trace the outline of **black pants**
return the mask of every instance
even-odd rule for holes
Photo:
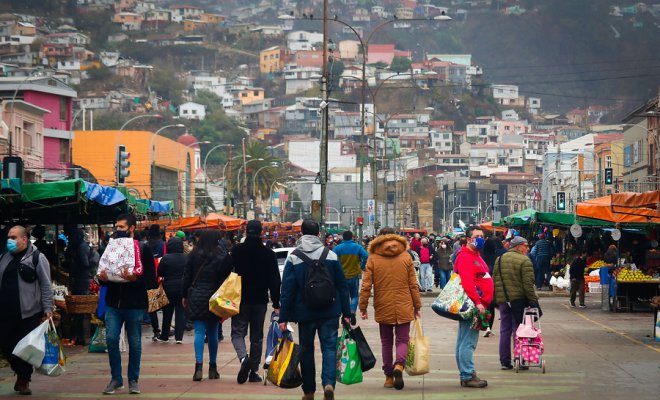
[[[33,370],[32,365],[11,354],[16,345],[20,340],[41,324],[42,313],[38,313],[33,316],[24,319],[16,320],[0,320],[0,347],[4,355],[8,360],[12,369],[16,374],[18,379],[30,381]]]
[[[245,343],[245,338],[248,332],[248,326],[249,324],[250,341],[249,360],[249,364],[252,371],[258,371],[263,348],[263,342],[264,322],[267,309],[267,305],[245,305],[241,304],[240,313],[231,318],[231,337],[232,343],[239,359],[240,360],[248,355]]]
[[[159,322],[158,315],[157,311],[155,312],[148,313],[152,328],[152,329],[154,336],[159,336],[161,332],[159,326]]]
[[[163,315],[162,326],[160,338],[164,340],[169,340],[171,325],[173,314],[175,317],[175,333],[174,331],[175,340],[182,340],[186,323],[186,319],[181,296],[177,296],[173,294],[166,294],[170,303],[162,309]]]

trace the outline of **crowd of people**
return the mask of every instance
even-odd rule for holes
[[[221,319],[209,311],[209,299],[232,271],[242,277],[240,312],[230,320],[230,338],[240,364],[236,379],[238,383],[261,382],[260,363],[263,353],[264,325],[269,302],[283,332],[293,323],[298,323],[298,340],[302,349],[300,364],[304,399],[313,399],[316,388],[314,342],[317,335],[321,351],[321,381],[324,399],[334,399],[337,336],[340,324],[357,325],[356,317],[369,318],[369,303],[373,297],[373,318],[379,324],[384,388],[404,389],[403,373],[406,360],[411,323],[421,316],[421,293],[444,289],[454,274],[460,277],[460,283],[480,314],[493,316],[497,308],[500,320],[500,361],[502,369],[512,369],[511,339],[521,321],[523,307],[540,308],[537,291],[550,284],[550,260],[557,249],[542,233],[533,246],[523,237],[514,234],[507,238],[485,233],[477,227],[470,227],[459,237],[401,234],[390,228],[383,228],[377,235],[358,241],[350,231],[321,238],[318,224],[312,220],[303,220],[300,237],[268,235],[258,220],[249,221],[242,239],[212,229],[187,233],[179,231],[167,238],[157,224],[139,232],[134,216],[125,213],[117,218],[112,238],[135,238],[140,244],[139,256],[144,272],[139,276],[125,275],[126,283],[111,282],[103,272],[97,275],[91,272],[108,243],[109,234],[99,243],[98,250],[87,243],[81,230],[72,230],[64,254],[74,294],[85,294],[93,276],[105,287],[105,328],[111,379],[103,393],[112,394],[124,388],[119,342],[121,329],[125,329],[128,341],[128,392],[139,394],[142,324],[151,323],[154,342],[169,342],[174,319],[174,343],[183,344],[185,329],[194,330],[194,382],[204,378],[204,352],[208,351],[207,379],[218,379],[218,342],[223,339]],[[31,366],[10,353],[17,342],[54,311],[49,262],[55,255],[43,246],[43,230],[38,226],[31,232],[18,225],[9,229],[5,252],[0,259],[0,345],[18,379],[14,388],[18,394],[30,394]],[[474,355],[480,335],[470,321],[459,321],[455,352],[461,387],[484,388],[489,384],[475,372]],[[332,284],[331,298],[313,300],[307,287],[310,271],[318,263],[323,265]],[[575,280],[570,302],[584,308],[583,275],[588,253],[586,246],[571,264],[571,275]],[[157,312],[147,314],[148,290],[157,288],[161,283],[170,302],[162,310],[162,322]],[[282,276],[273,249],[282,246],[297,248],[287,257]],[[495,334],[489,329],[483,336]]]

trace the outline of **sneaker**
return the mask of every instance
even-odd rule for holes
[[[511,370],[513,369],[513,365],[509,364],[506,364],[501,366],[501,370]]]
[[[404,386],[403,375],[403,371],[404,367],[400,364],[396,364],[394,367],[393,373],[394,383],[394,388],[397,390],[402,390]]]
[[[470,379],[466,380],[461,380],[461,386],[463,387],[476,388],[483,388],[487,387],[488,384],[486,380],[482,380],[480,379],[475,375],[473,375]]]
[[[139,388],[138,381],[129,381],[129,394],[140,394],[141,392]]]
[[[570,302],[570,306],[574,308],[576,308],[576,304],[574,302]]]
[[[249,376],[250,368],[248,364],[248,359],[249,358],[245,357],[241,360],[241,364],[237,377],[237,381],[239,384],[243,384],[247,381]]]
[[[183,344],[183,341],[181,340],[176,340],[176,342],[174,343],[179,344]]]
[[[483,337],[491,337],[489,336],[493,335],[493,333],[491,329],[492,328],[486,328],[488,329],[484,332]]]
[[[113,394],[117,391],[115,390],[120,390],[124,388],[123,383],[119,382],[115,380],[111,380],[109,384],[107,386],[103,391],[102,393],[108,395]]]
[[[257,383],[263,382],[262,381],[262,379],[260,375],[254,371],[251,371],[249,375],[248,382]]]
[[[165,343],[169,342],[169,339],[163,339],[159,337],[155,337],[154,339],[156,339],[153,341],[161,343]]]
[[[584,304],[581,304],[577,306],[580,308],[586,308],[588,307]]]

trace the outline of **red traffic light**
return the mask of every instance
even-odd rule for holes
[[[363,225],[364,220],[363,217],[357,217],[356,219],[356,223],[359,225]]]

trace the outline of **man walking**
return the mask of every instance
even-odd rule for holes
[[[348,291],[342,266],[335,253],[327,249],[319,237],[319,224],[313,220],[307,219],[301,224],[302,237],[296,250],[289,255],[284,268],[281,293],[280,330],[287,331],[287,322],[298,322],[300,346],[302,351],[300,365],[303,383],[304,400],[313,400],[316,387],[316,378],[314,355],[314,337],[318,331],[322,358],[322,369],[321,376],[324,393],[324,400],[334,400],[334,388],[336,381],[336,355],[338,320],[342,313],[345,322],[350,323],[350,309]],[[314,285],[309,285],[313,274]],[[315,290],[310,290],[310,286],[316,286]]]
[[[21,395],[32,395],[29,385],[33,369],[31,365],[12,354],[17,343],[40,324],[44,320],[52,317],[53,301],[49,264],[47,258],[36,249],[30,242],[26,229],[22,226],[16,225],[9,230],[6,244],[8,252],[0,258],[0,321],[0,346],[4,355],[17,377],[14,387],[14,391]]]
[[[551,277],[550,272],[550,263],[553,253],[553,245],[545,238],[545,234],[540,234],[539,239],[536,244],[534,253],[537,267],[536,280],[536,288],[540,290],[545,283],[550,290],[549,283]],[[514,247],[512,243],[510,247]]]
[[[106,327],[106,340],[111,371],[111,381],[104,390],[102,394],[113,394],[118,390],[123,389],[121,358],[119,347],[119,337],[123,324],[127,335],[129,349],[128,366],[129,394],[140,394],[138,382],[139,378],[141,354],[141,328],[144,314],[148,306],[147,289],[156,288],[156,280],[155,267],[153,255],[148,245],[140,245],[140,258],[143,269],[142,275],[138,277],[131,274],[123,277],[130,282],[123,283],[109,282],[105,272],[99,273],[99,279],[103,285],[107,286],[105,323]],[[136,227],[136,218],[130,214],[122,214],[117,219],[115,226],[117,237],[126,237],[133,238]]]
[[[516,306],[512,310],[512,303],[526,300],[527,305],[538,308],[538,297],[534,289],[534,271],[530,258],[528,257],[529,247],[526,239],[517,236],[511,240],[510,250],[496,259],[493,269],[493,276],[495,292],[494,301],[498,306],[500,314],[500,341],[499,348],[501,368],[506,371],[513,368],[511,361],[511,338],[515,333],[522,318],[522,314],[514,316],[514,310],[519,313],[525,308]]]
[[[579,256],[571,264],[569,271],[571,285],[570,294],[570,303],[572,307],[576,307],[575,301],[578,294],[579,294],[579,308],[586,308],[585,301],[585,284],[584,271],[586,267],[586,259],[587,253],[586,249],[582,249]]]
[[[368,258],[368,254],[364,248],[353,240],[353,235],[351,231],[345,231],[342,235],[343,241],[335,247],[334,251],[342,265],[348,288],[352,318],[353,319],[357,309],[359,298],[360,280],[361,274],[365,267]],[[355,324],[354,318],[351,323]]]
[[[240,313],[231,318],[231,340],[238,357],[241,363],[237,378],[238,384],[244,384],[249,378],[249,382],[262,382],[261,377],[257,374],[263,347],[263,329],[269,295],[272,302],[275,313],[279,313],[280,303],[280,288],[281,282],[277,260],[275,253],[264,245],[261,240],[262,224],[257,220],[250,220],[247,225],[245,242],[235,246],[224,261],[229,264],[229,268],[233,267],[242,280]],[[245,339],[249,327],[250,333],[250,347],[249,356],[246,348]]]

